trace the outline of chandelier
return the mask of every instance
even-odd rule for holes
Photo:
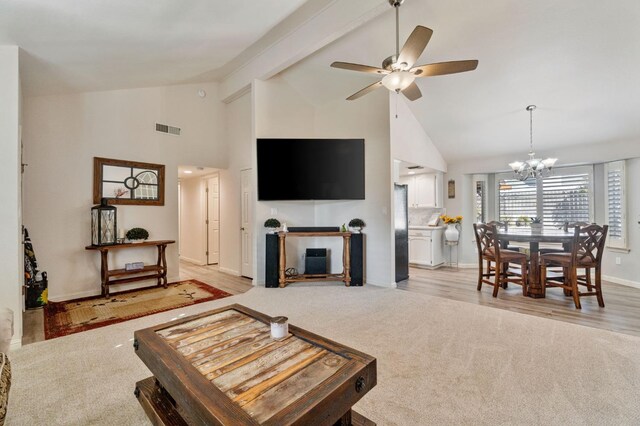
[[[523,162],[517,161],[510,163],[509,164],[518,180],[523,181],[532,178],[536,179],[549,176],[552,168],[556,162],[558,158],[547,158],[543,160],[541,159],[535,158],[535,153],[533,149],[533,120],[532,118],[533,112],[537,107],[534,105],[530,105],[525,108],[530,113],[530,150],[528,154],[529,159]]]

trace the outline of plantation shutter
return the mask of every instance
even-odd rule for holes
[[[608,247],[621,248],[626,249],[626,199],[625,176],[625,161],[619,161],[605,164],[605,202],[606,220],[609,227],[607,242]]]
[[[499,221],[514,224],[519,218],[524,217],[529,218],[538,216],[537,211],[537,184],[535,179],[530,179],[526,181],[520,181],[516,179],[504,177],[506,175],[497,175],[498,184],[499,212]]]
[[[566,222],[570,223],[577,222],[590,222],[591,214],[591,177],[592,173],[588,170],[556,169],[553,175],[542,180],[542,212],[543,222],[546,228],[562,228]]]

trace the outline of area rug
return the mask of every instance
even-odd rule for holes
[[[186,280],[169,284],[168,288],[156,287],[120,292],[107,299],[101,296],[91,297],[62,302],[49,302],[44,311],[44,331],[46,340],[121,322],[165,311],[227,297],[231,294],[196,280]]]

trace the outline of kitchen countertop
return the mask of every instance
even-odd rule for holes
[[[410,230],[429,230],[444,229],[444,227],[442,226],[425,226],[411,225],[407,228]]]

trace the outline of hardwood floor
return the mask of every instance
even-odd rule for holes
[[[640,336],[640,289],[603,281],[603,292],[605,308],[600,308],[595,297],[581,297],[582,310],[575,309],[572,298],[564,296],[562,289],[547,289],[545,299],[535,299],[522,296],[522,287],[511,284],[507,290],[500,289],[497,298],[492,298],[492,288],[485,284],[481,291],[477,291],[477,268],[459,269],[446,267],[434,270],[410,268],[410,278],[398,284],[398,289],[481,305],[593,327],[633,335]]]
[[[235,295],[243,293],[249,290],[252,286],[251,280],[243,277],[239,277],[220,272],[217,266],[200,266],[188,262],[180,261],[180,280],[194,279],[205,283]],[[26,345],[44,340],[44,318],[42,309],[28,310],[23,313],[23,335],[22,344]]]

